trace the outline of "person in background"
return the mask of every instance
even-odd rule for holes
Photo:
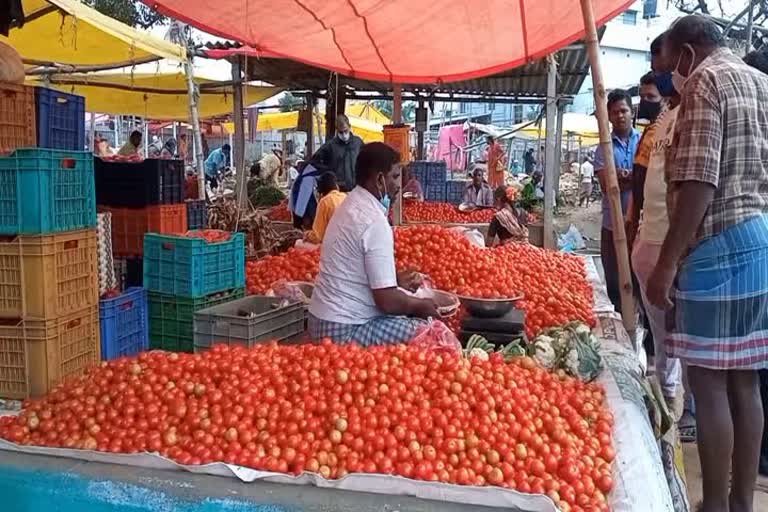
[[[210,185],[212,189],[216,189],[218,186],[218,177],[220,172],[224,170],[227,166],[231,149],[230,144],[224,144],[222,147],[211,151],[204,163],[204,168],[206,180]]]
[[[523,156],[524,166],[524,172],[531,176],[536,169],[536,159],[534,153],[534,148],[528,148]]]
[[[483,178],[483,170],[477,167],[472,174],[472,182],[466,187],[462,203],[472,205],[479,207],[492,207],[494,204],[493,191]]]
[[[582,158],[583,161],[579,167],[579,180],[580,184],[579,201],[579,206],[589,207],[592,193],[593,193],[594,167],[587,155]]]
[[[320,176],[328,170],[319,161],[312,160],[302,167],[290,190],[288,206],[292,213],[294,229],[310,229],[314,221],[318,204],[314,193],[317,187],[317,181]]]
[[[413,272],[397,274],[395,265],[393,232],[388,221],[388,212],[393,201],[398,200],[400,178],[400,155],[393,149],[380,141],[363,145],[356,162],[356,186],[336,210],[328,226],[321,248],[320,267],[309,308],[309,331],[313,339],[329,338],[338,343],[356,342],[364,346],[406,342],[412,339],[423,319],[440,317],[432,299],[415,298],[400,289],[416,290],[420,285],[420,277]]]
[[[517,176],[517,175],[522,173],[523,169],[519,161],[515,159],[512,162],[512,163],[510,171],[513,176]]]
[[[405,184],[403,188],[403,194],[407,193],[412,195],[411,199],[418,201],[424,201],[424,193],[420,182],[412,174],[410,165],[403,166],[403,176],[402,180]]]
[[[133,156],[139,154],[139,150],[141,146],[142,140],[142,135],[140,131],[136,130],[133,130],[130,135],[129,138],[118,151],[117,155],[124,156]]]
[[[489,135],[486,139],[488,144],[487,154],[488,180],[490,187],[494,189],[505,184],[506,178],[506,160],[504,150],[501,145],[496,141],[494,137]]]
[[[667,353],[688,364],[688,378],[696,404],[697,440],[702,470],[703,512],[752,512],[763,430],[763,411],[759,388],[758,371],[768,367],[768,195],[768,77],[743,62],[728,49],[719,27],[707,17],[687,16],[676,21],[665,35],[663,47],[664,60],[673,64],[672,81],[681,98],[675,132],[666,167],[668,192],[671,196],[669,228],[663,242],[658,261],[648,280],[647,296],[652,305],[669,310],[672,328],[666,339]]]
[[[110,147],[108,139],[104,138],[105,137],[96,136],[94,142],[94,155],[98,157],[105,157],[112,156],[114,153],[113,149]]]
[[[179,134],[178,147],[178,155],[179,159],[186,162],[188,157],[188,142],[186,133]]]
[[[289,191],[291,189],[299,174],[298,169],[299,162],[297,161],[295,157],[290,157],[287,161],[287,165],[288,187]]]
[[[165,143],[162,150],[160,154],[160,159],[171,159],[175,158],[176,154],[177,146],[176,140],[173,138],[169,138]]]
[[[152,141],[149,145],[147,149],[147,158],[154,159],[160,158],[161,153],[163,148],[163,145],[160,139],[157,135],[152,136]]]
[[[528,232],[527,225],[528,215],[525,210],[515,205],[514,199],[516,195],[516,190],[512,187],[499,186],[494,192],[494,197],[496,212],[489,226],[486,241],[486,247],[492,247],[499,245],[503,245],[513,242],[528,242]]]
[[[768,476],[768,369],[764,369],[759,371],[760,384],[764,415],[764,425],[759,468],[760,475]],[[761,51],[753,51],[746,55],[744,59],[745,63],[767,75],[768,75],[768,51],[762,48]]]
[[[322,243],[324,237],[329,223],[336,209],[344,200],[347,194],[339,191],[335,174],[331,172],[326,172],[321,175],[317,181],[317,192],[319,199],[317,210],[312,227],[312,230],[305,233],[304,240],[311,243],[318,244]]]
[[[355,185],[355,162],[363,143],[362,139],[352,133],[349,120],[345,114],[338,114],[336,118],[337,135],[318,149],[313,158],[336,174],[341,191],[349,192]]]
[[[631,97],[624,90],[614,90],[608,95],[607,104],[609,117],[612,127],[612,143],[614,160],[621,197],[622,212],[626,214],[631,194],[632,181],[631,177],[635,154],[640,138],[640,133],[632,127],[633,118]],[[621,301],[619,287],[618,264],[614,244],[612,222],[605,178],[605,157],[602,146],[598,146],[595,154],[594,169],[603,193],[602,206],[602,222],[600,251],[608,295],[617,312],[621,310]]]

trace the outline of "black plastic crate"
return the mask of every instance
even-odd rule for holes
[[[126,288],[131,287],[139,287],[143,286],[143,258],[126,258],[126,267],[125,284]]]
[[[187,214],[187,224],[189,230],[204,229],[208,227],[208,212],[206,200],[202,199],[195,200],[186,200]]]
[[[126,162],[106,161],[95,157],[96,192],[97,204],[107,206],[140,208],[160,204],[175,204],[184,202],[185,192],[184,164],[181,160],[169,159],[147,159],[141,162]]]

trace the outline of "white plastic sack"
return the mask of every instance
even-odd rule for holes
[[[460,234],[466,238],[469,242],[478,247],[485,248],[485,239],[482,233],[476,229],[472,229],[459,226],[449,228],[449,230]]]
[[[295,242],[294,246],[296,249],[303,250],[314,250],[319,249],[320,245],[304,241],[300,239]]]

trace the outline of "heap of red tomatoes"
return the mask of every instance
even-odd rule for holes
[[[469,212],[462,212],[454,205],[448,203],[404,201],[403,219],[407,222],[461,223],[466,224],[478,223],[487,224],[492,220],[495,212],[491,209],[479,209]]]
[[[284,222],[292,222],[292,215],[288,207],[288,203],[287,199],[286,199],[270,209],[267,215],[270,220]]]
[[[331,480],[353,473],[376,473],[465,485],[489,485],[550,496],[562,511],[607,511],[606,494],[612,489],[611,464],[615,456],[611,435],[613,419],[606,406],[602,387],[549,373],[525,357],[508,365],[498,354],[487,360],[435,353],[404,345],[371,348],[325,343],[285,346],[269,343],[250,349],[220,345],[203,354],[183,354],[154,351],[105,363],[59,386],[43,399],[27,402],[18,417],[0,417],[0,437],[15,443],[124,453],[155,452],[188,466],[220,461],[268,471],[296,474],[309,471]]]
[[[190,230],[183,235],[188,238],[200,238],[209,243],[217,243],[227,241],[231,238],[231,233],[223,230],[209,229],[201,229],[197,230]]]
[[[319,270],[319,263],[320,253],[319,249],[303,249],[291,248],[283,254],[267,256],[261,259],[246,262],[246,286],[249,294],[263,294],[272,288],[272,284],[280,280],[314,282]]]
[[[573,320],[580,320],[594,326],[593,303],[593,291],[587,280],[583,260],[571,255],[542,249],[526,244],[512,244],[490,249],[478,248],[461,235],[438,226],[427,225],[396,230],[396,261],[398,270],[415,270],[428,275],[438,289],[478,298],[502,298],[523,295],[524,299],[516,304],[526,312],[526,331],[529,336],[535,335],[545,328],[564,324]]]

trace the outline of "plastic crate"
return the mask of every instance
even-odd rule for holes
[[[96,192],[98,204],[113,207],[124,207],[139,208],[161,204],[174,204],[183,203],[185,196],[185,179],[184,164],[181,160],[169,159],[149,159],[139,162],[113,162],[95,158]]]
[[[105,207],[101,207],[104,211],[112,213],[112,246],[113,254],[122,257],[142,256],[143,252],[144,235],[148,233],[173,234],[185,233],[187,229],[187,207],[184,203],[172,205],[159,205],[138,209]]]
[[[446,202],[446,191],[445,184],[430,184],[424,188],[425,201],[432,202]]]
[[[8,235],[25,234],[42,234],[96,227],[96,210],[92,154],[81,151],[69,151],[33,148],[16,150],[10,157],[0,157],[0,234]]]
[[[410,163],[411,173],[419,180],[423,188],[432,185],[444,185],[447,179],[447,164],[443,161],[430,161],[418,160]]]
[[[149,328],[150,348],[178,352],[193,352],[193,331],[194,313],[199,310],[207,308],[243,297],[246,291],[242,288],[241,288],[194,299],[150,292],[148,296],[149,310]]]
[[[245,287],[245,249],[243,233],[233,233],[227,241],[216,243],[209,243],[202,239],[147,233],[144,239],[144,251],[143,282],[148,291],[188,297],[201,297],[222,291]]]
[[[143,287],[143,258],[114,258],[115,276],[118,289],[126,289],[132,287]]]
[[[446,183],[446,202],[457,205],[461,204],[466,188],[472,181],[466,180],[448,180]]]
[[[34,87],[0,82],[0,155],[6,155],[20,148],[37,146],[35,106],[35,98]]]
[[[70,315],[47,320],[27,318],[0,321],[0,398],[22,399],[42,396],[66,378],[83,373],[87,367],[97,364],[100,360],[99,321],[98,306],[91,306]]]
[[[50,318],[69,314],[98,304],[98,252],[96,230],[92,229],[38,236],[21,236],[0,242],[0,317],[7,318],[27,317]]]
[[[99,304],[99,313],[101,340],[101,357],[103,361],[125,356],[132,356],[148,349],[149,343],[147,291],[142,288],[132,287],[123,292],[120,296],[109,299],[102,299]]]
[[[37,141],[39,147],[45,148],[81,151],[85,149],[85,97],[66,93],[58,90],[41,87],[35,87],[35,108],[37,123]]]
[[[302,333],[305,329],[306,306],[299,302],[280,307],[281,299],[277,297],[257,296],[251,296],[200,310],[194,314],[194,352],[207,350],[217,343],[235,344],[250,347],[261,342],[285,340]]]
[[[206,200],[197,199],[197,200],[186,200],[187,216],[187,224],[189,230],[204,229],[208,227],[208,210]]]

